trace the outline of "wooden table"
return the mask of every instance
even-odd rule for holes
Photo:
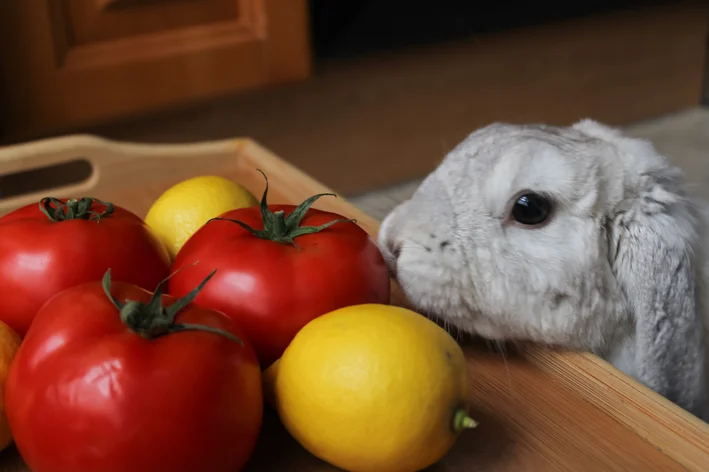
[[[481,426],[464,434],[447,456],[429,470],[452,472],[473,470],[521,472],[526,471],[709,471],[709,425],[697,419],[592,355],[557,351],[528,346],[513,354],[502,355],[477,345],[465,345],[471,387],[470,408]],[[270,178],[269,202],[299,202],[312,194],[331,191],[326,187],[249,139],[240,139],[185,145],[145,145],[112,142],[89,136],[71,136],[0,149],[0,173],[22,172],[84,157],[92,165],[92,174],[80,183],[0,201],[0,215],[43,196],[91,196],[118,203],[143,216],[155,198],[173,183],[195,175],[218,174],[240,182],[257,195],[263,191],[263,178],[255,169],[262,169]],[[287,434],[272,411],[267,410],[260,442],[247,470],[255,471],[323,471],[335,469],[311,456]],[[373,236],[378,231],[378,223],[342,198],[327,198],[318,200],[315,207],[353,217]],[[0,454],[0,472],[28,471],[13,448]],[[393,303],[404,303],[394,285]]]

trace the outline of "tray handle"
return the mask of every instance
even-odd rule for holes
[[[177,168],[179,173],[189,173],[203,158],[220,159],[232,155],[243,144],[238,140],[230,140],[183,144],[143,144],[115,141],[91,135],[71,135],[8,146],[0,149],[0,215],[48,196],[60,197],[81,195],[92,196],[100,184],[101,190],[119,185],[129,180],[131,184],[138,184],[142,181],[149,181],[155,173],[170,168]],[[68,179],[70,173],[77,173],[78,179]],[[61,174],[62,179],[57,179],[53,172]],[[3,181],[9,190],[3,192]]]

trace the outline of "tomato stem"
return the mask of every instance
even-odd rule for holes
[[[268,206],[267,197],[269,186],[268,179],[263,171],[257,169],[263,176],[266,182],[265,188],[260,203],[260,208],[264,230],[258,230],[241,221],[218,217],[210,219],[207,223],[216,220],[228,221],[239,225],[256,237],[276,242],[282,244],[289,244],[298,247],[295,243],[295,238],[303,235],[317,233],[337,223],[356,223],[356,219],[337,219],[319,226],[300,226],[303,219],[315,201],[324,196],[338,196],[332,193],[324,193],[311,196],[299,205],[287,217],[282,209],[273,213]]]
[[[148,304],[133,300],[126,300],[124,304],[111,295],[111,269],[109,268],[104,275],[102,282],[102,286],[106,295],[115,307],[119,310],[121,321],[130,329],[137,334],[147,339],[155,339],[164,335],[186,331],[201,331],[221,335],[243,346],[243,341],[227,331],[209,326],[186,323],[176,323],[175,318],[179,312],[193,301],[209,280],[216,273],[216,269],[209,274],[198,286],[186,295],[167,307],[162,306],[163,287],[168,280],[180,270],[175,271],[158,284]]]
[[[101,219],[114,213],[115,208],[113,204],[89,197],[85,197],[78,199],[69,199],[65,202],[53,197],[45,197],[39,201],[40,210],[53,222],[58,222],[77,219],[100,222]],[[93,211],[91,209],[94,203],[98,203],[106,207],[105,211],[101,212]]]
[[[471,418],[466,410],[461,407],[454,412],[453,422],[452,426],[455,433],[458,433],[466,429],[472,429],[477,427],[478,423],[472,418]]]

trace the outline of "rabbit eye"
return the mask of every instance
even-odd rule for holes
[[[539,225],[545,222],[551,212],[552,205],[549,199],[538,194],[532,193],[519,195],[512,208],[511,213],[511,217],[517,222],[524,225]]]

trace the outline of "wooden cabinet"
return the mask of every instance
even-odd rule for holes
[[[303,79],[309,76],[311,64],[306,0],[1,0],[0,10],[0,134],[31,134],[60,131],[82,125],[159,109],[182,103],[280,82]]]

